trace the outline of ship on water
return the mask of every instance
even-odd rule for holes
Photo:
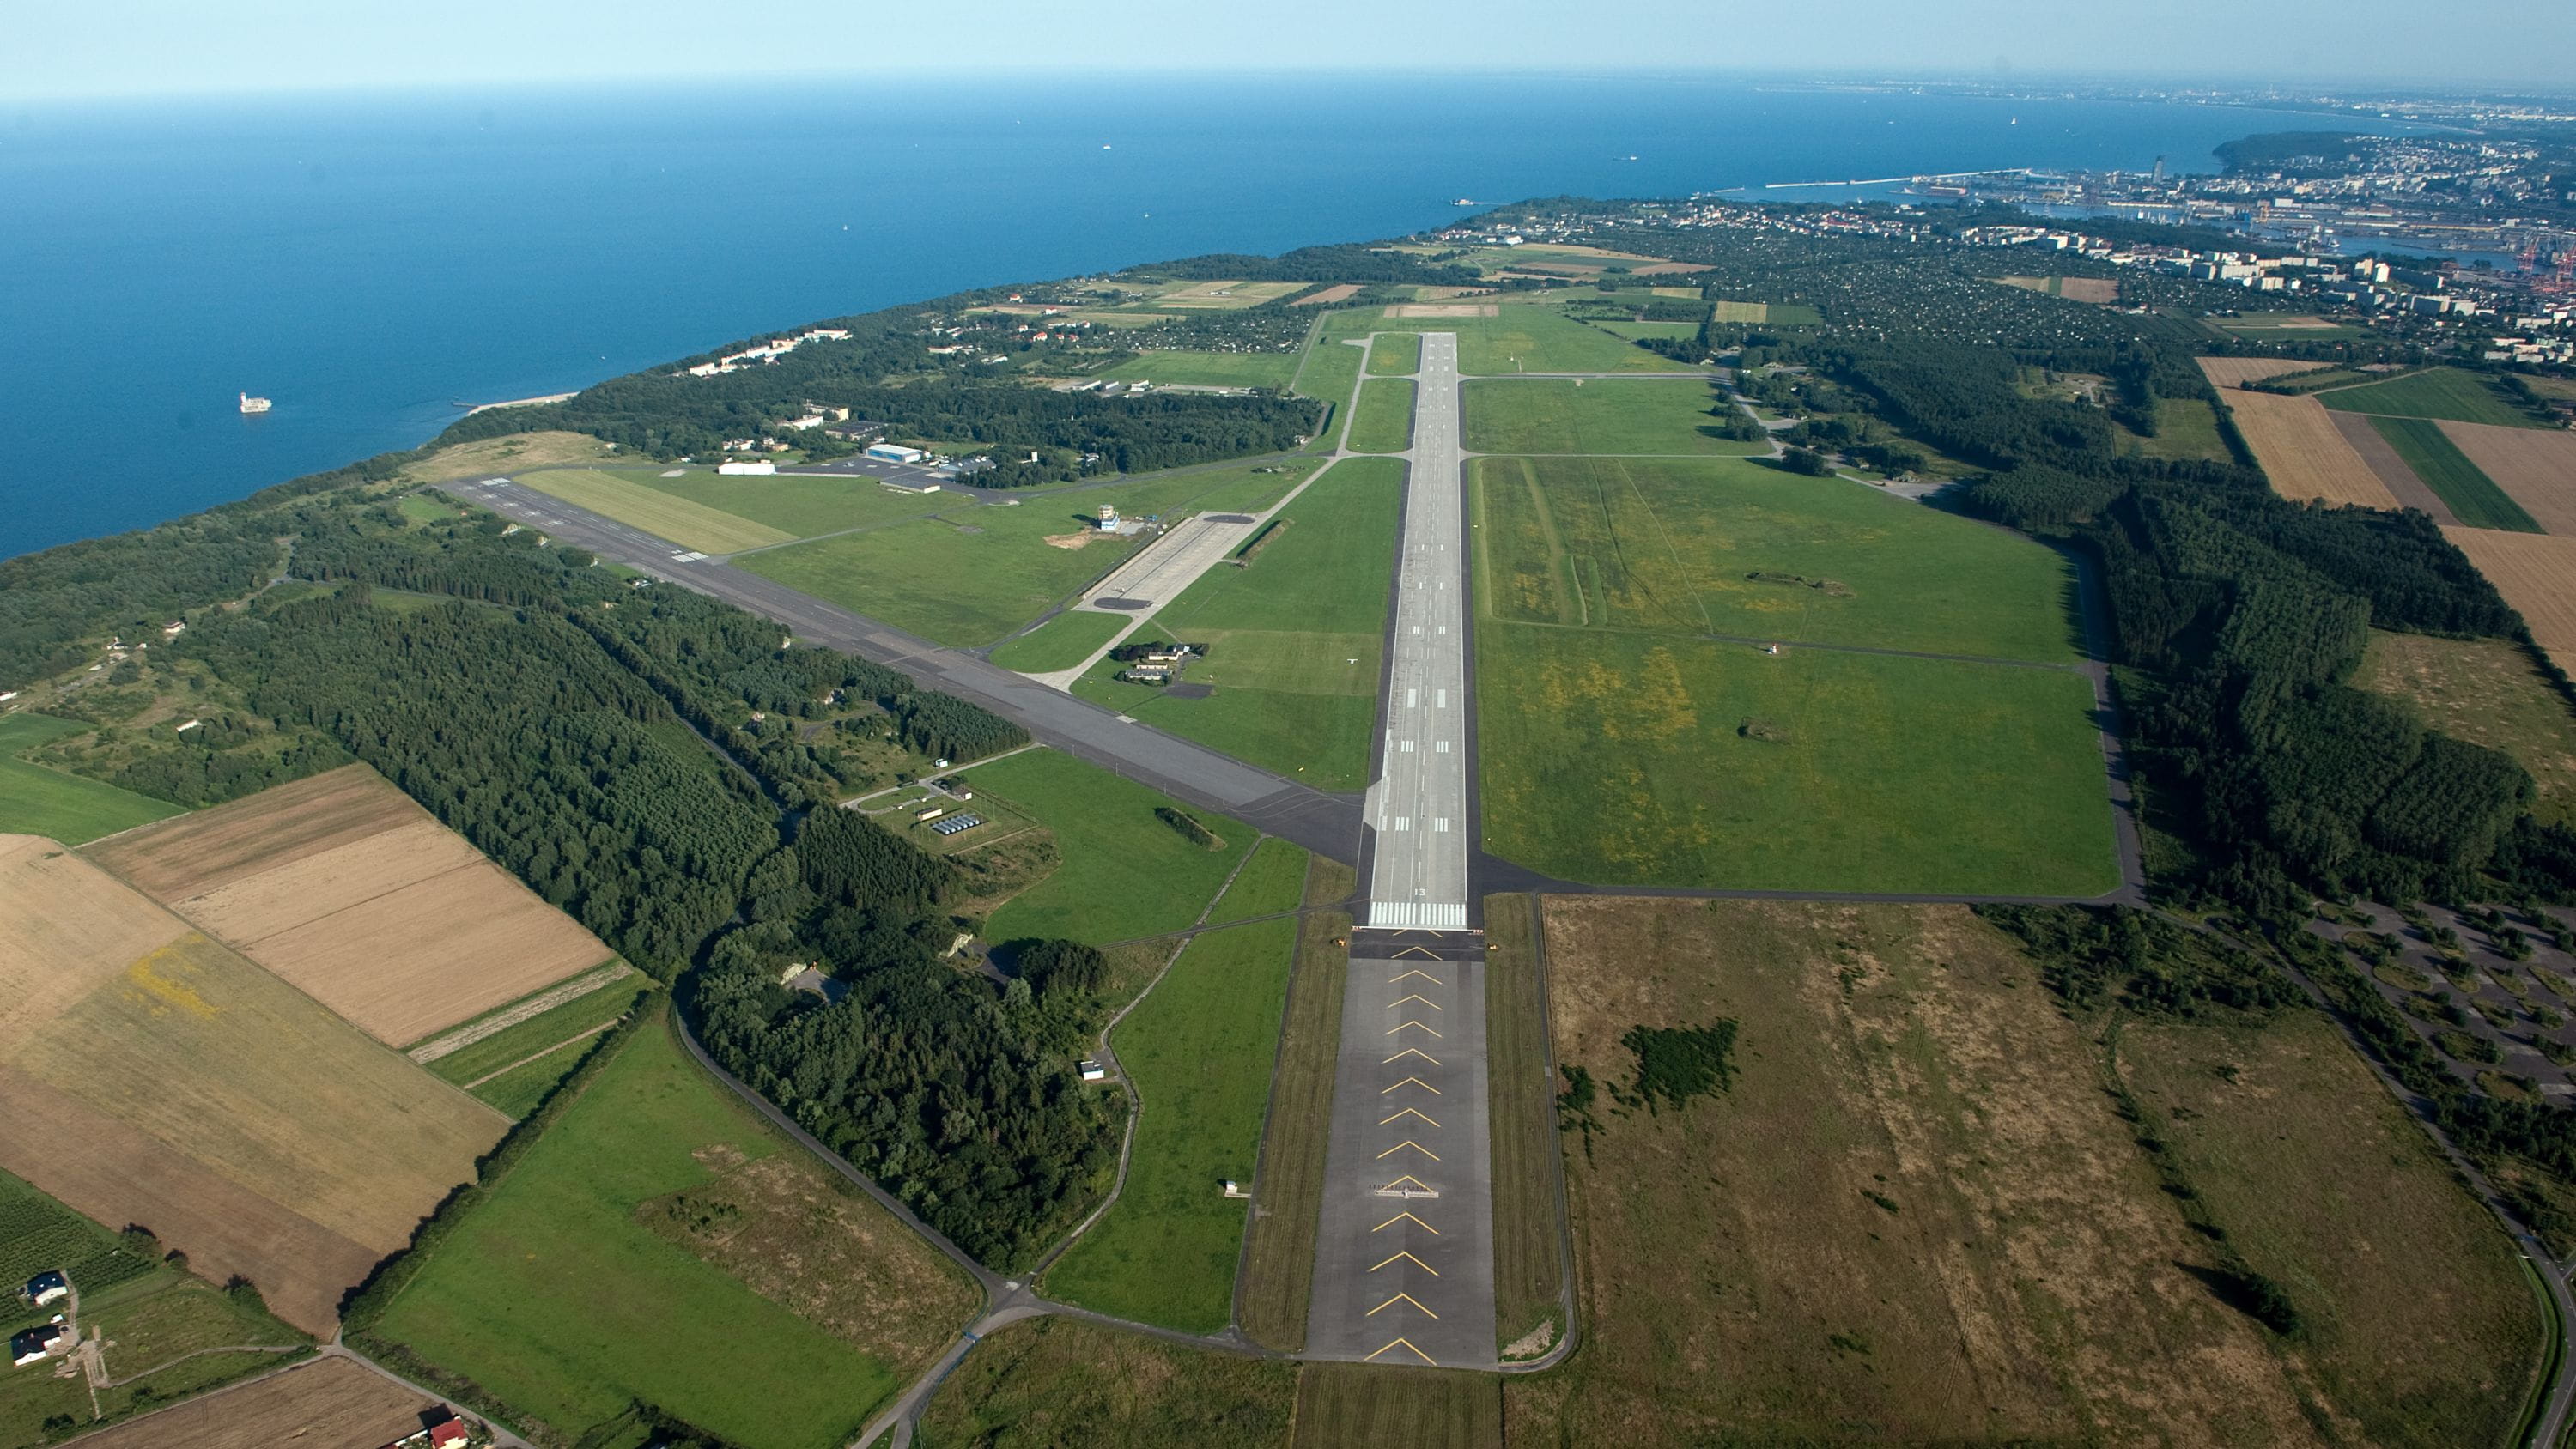
[[[273,404],[271,399],[264,397],[254,397],[242,391],[239,395],[239,412],[243,414],[255,414],[266,413],[272,410]]]

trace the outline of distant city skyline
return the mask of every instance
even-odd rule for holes
[[[1726,0],[1637,0],[1580,10],[1538,0],[1421,0],[1403,5],[1337,0],[1255,11],[1147,0],[1108,9],[1004,0],[926,7],[769,0],[710,7],[696,0],[452,0],[435,7],[348,6],[344,0],[253,0],[219,8],[168,0],[103,0],[76,6],[22,6],[0,58],[0,105],[75,98],[563,82],[738,83],[746,75],[864,82],[869,75],[1046,71],[1405,70],[1872,72],[1911,77],[2083,77],[2570,91],[2564,57],[2576,51],[2576,5],[2470,0],[2433,9],[2389,0],[2288,0],[2254,11],[2225,0],[2171,0],[2154,8],[2082,6],[2021,0],[1813,0],[1793,7]]]

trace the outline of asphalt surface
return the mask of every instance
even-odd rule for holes
[[[1389,646],[1377,777],[1368,794],[1368,905],[1351,946],[1305,1357],[1416,1366],[1492,1367],[1497,1363],[1482,937],[1469,926],[1468,869],[1474,840],[1456,348],[1455,334],[1422,335],[1414,431]]]
[[[927,641],[511,481],[461,480],[441,485],[446,492],[658,579],[717,597],[779,623],[797,637],[902,670],[926,687],[963,697],[1022,725],[1037,740],[1196,806],[1222,813],[1340,862],[1357,864],[1361,823],[1357,801],[1295,783],[1184,739],[1159,731],[974,657]]]
[[[1416,382],[1416,406],[1387,682],[1380,775],[1367,794],[1366,819],[1375,833],[1368,889],[1370,928],[1464,929],[1468,923],[1468,859],[1476,834],[1468,812],[1467,690],[1457,335],[1424,333]]]
[[[1304,1358],[1424,1366],[1491,1368],[1497,1363],[1482,938],[1461,932],[1406,931],[1355,935],[1348,978]]]

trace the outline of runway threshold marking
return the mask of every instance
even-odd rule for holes
[[[1408,1056],[1416,1057],[1436,1067],[1440,1062],[1418,1048],[1408,1047],[1403,1050],[1384,1059],[1381,1064],[1391,1064]]]
[[[1437,1366],[1437,1362],[1404,1338],[1398,1337],[1371,1354],[1365,1361],[1374,1361],[1380,1356],[1400,1347],[1413,1354],[1426,1366]]]
[[[1377,1224],[1372,1233],[1382,1230],[1399,1222],[1408,1221],[1438,1236],[1440,1231],[1408,1210]]]
[[[1443,1125],[1436,1120],[1429,1117],[1416,1108],[1406,1107],[1380,1121],[1379,1125],[1388,1125],[1408,1115],[1412,1116],[1434,1127]]]
[[[1435,1095],[1440,1095],[1439,1089],[1421,1081],[1418,1077],[1409,1077],[1380,1090],[1382,1096],[1407,1085],[1419,1086]]]
[[[1408,1251],[1401,1250],[1371,1267],[1370,1272],[1378,1271],[1401,1260],[1409,1262],[1433,1276],[1441,1276],[1431,1266]]]
[[[1367,1316],[1372,1316],[1400,1302],[1407,1304],[1436,1321],[1440,1316],[1406,1293],[1399,1292],[1369,1311]]]
[[[1422,1154],[1433,1161],[1441,1161],[1438,1155],[1409,1139],[1376,1155],[1378,1161],[1397,1152],[1410,1148]]]

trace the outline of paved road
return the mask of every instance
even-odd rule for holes
[[[1368,905],[1351,946],[1305,1357],[1395,1364],[1493,1368],[1496,1358],[1482,936],[1469,926],[1468,870],[1475,835],[1466,644],[1456,336],[1423,333],[1414,430],[1390,636],[1378,768],[1368,799]]]
[[[1187,740],[1120,718],[1112,712],[956,650],[948,649],[513,482],[462,480],[441,485],[449,493],[657,578],[723,599],[782,624],[798,637],[906,671],[924,686],[966,698],[1024,726],[1037,740],[1205,809],[1221,812],[1339,862],[1357,864],[1360,833],[1358,802],[1284,779]]]
[[[1383,719],[1382,760],[1364,812],[1374,833],[1367,925],[1372,928],[1464,929],[1468,923],[1468,856],[1476,838],[1469,814],[1466,764],[1468,691],[1463,603],[1465,590],[1456,334],[1422,333],[1413,434]]]

